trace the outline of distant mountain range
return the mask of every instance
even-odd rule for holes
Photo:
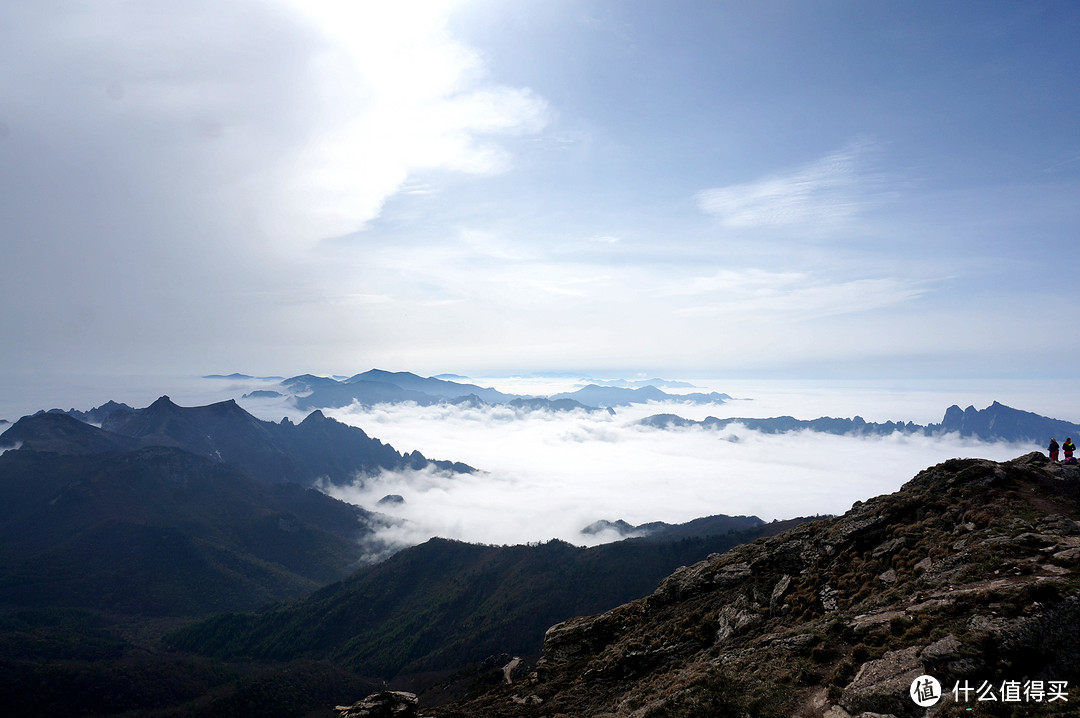
[[[305,375],[285,379],[281,385],[296,397],[297,407],[303,410],[314,408],[337,408],[356,403],[367,405],[382,403],[414,402],[421,405],[458,401],[474,398],[482,402],[493,404],[503,404],[517,397],[492,389],[434,378],[426,378],[407,372],[391,372],[373,369],[342,380]]]
[[[1080,425],[1012,408],[995,401],[987,409],[977,410],[972,406],[964,410],[955,405],[948,407],[941,423],[921,425],[910,422],[867,422],[859,416],[850,419],[825,417],[809,420],[801,420],[788,416],[761,419],[747,418],[717,418],[711,416],[699,421],[685,419],[673,414],[657,414],[641,420],[641,424],[661,429],[697,426],[713,429],[720,429],[733,425],[740,425],[749,430],[772,434],[806,430],[841,435],[887,435],[897,432],[930,435],[953,433],[988,441],[1034,442],[1044,446],[1052,436],[1061,442],[1067,437],[1080,438]]]
[[[80,411],[73,408],[65,411],[59,409],[43,410],[36,413],[39,414],[48,413],[57,414],[66,414],[83,422],[100,425],[114,412],[130,413],[136,411],[126,404],[116,402],[111,400],[100,406],[93,408],[87,411]]]
[[[626,388],[640,388],[648,386],[652,386],[658,388],[698,388],[688,382],[673,380],[667,380],[660,378],[654,378],[645,380],[627,380],[623,379],[607,380],[595,380],[589,383],[597,385]]]
[[[551,395],[551,400],[572,399],[587,405],[601,407],[613,407],[647,403],[651,401],[672,401],[699,404],[721,404],[732,399],[729,395],[716,392],[707,393],[670,394],[653,386],[647,386],[633,389],[608,386],[600,386],[592,384],[575,391]]]
[[[435,377],[423,377],[407,372],[392,372],[373,369],[345,379],[321,377],[308,374],[292,377],[281,382],[279,394],[293,396],[298,408],[305,410],[316,408],[339,408],[356,403],[367,406],[383,403],[412,402],[423,406],[444,403],[479,405],[498,405],[509,404],[521,409],[556,411],[609,409],[615,407],[659,401],[689,402],[697,404],[719,404],[731,399],[729,395],[715,392],[709,393],[670,394],[651,384],[634,381],[635,388],[591,384],[575,391],[542,397],[508,394],[492,388]],[[683,382],[655,380],[669,387],[686,388],[692,386]],[[254,398],[270,396],[267,389],[247,395]]]

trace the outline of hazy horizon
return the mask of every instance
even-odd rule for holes
[[[761,418],[786,415],[802,418],[863,416],[867,421],[939,422],[950,404],[984,408],[994,401],[1079,424],[1080,415],[1058,382],[1011,381],[967,382],[740,381],[691,379],[700,391],[720,391],[734,397],[726,403],[697,405],[674,401],[619,407],[613,416],[605,412],[529,412],[502,406],[388,404],[322,409],[326,415],[355,426],[400,451],[419,450],[429,458],[465,462],[480,470],[476,475],[448,475],[432,471],[387,472],[363,479],[354,487],[324,487],[331,495],[406,521],[379,533],[379,538],[402,547],[436,536],[482,543],[523,543],[559,538],[577,544],[593,544],[618,538],[611,533],[585,537],[580,530],[598,519],[677,523],[712,514],[755,515],[767,521],[808,515],[844,513],[852,503],[894,491],[922,469],[950,458],[974,457],[1004,460],[1044,448],[1037,443],[986,442],[953,434],[932,437],[898,434],[881,437],[834,436],[806,431],[769,436],[737,425],[718,431],[695,428],[664,430],[639,426],[641,417],[668,412],[699,421],[707,416]],[[242,399],[244,392],[277,387],[278,381],[189,378],[167,382],[154,381],[108,397],[141,408],[165,393],[183,407],[232,399],[263,420],[302,420],[308,413],[288,398]],[[474,382],[508,392],[543,395],[569,390],[590,379],[609,380],[634,377],[477,377]],[[58,407],[87,410],[106,401],[82,402],[73,395]],[[391,493],[405,497],[405,504],[380,507],[378,500]]]

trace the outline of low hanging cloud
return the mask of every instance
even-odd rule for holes
[[[634,525],[655,520],[677,523],[712,514],[754,514],[767,521],[805,515],[843,513],[856,501],[896,490],[922,468],[956,456],[978,456],[1004,460],[1038,448],[1011,444],[988,444],[952,435],[929,437],[897,434],[883,437],[848,437],[805,432],[769,436],[734,425],[720,431],[697,428],[660,430],[637,424],[646,415],[663,412],[731,415],[745,404],[699,407],[670,403],[623,408],[614,417],[602,412],[522,412],[508,407],[398,406],[352,407],[331,414],[401,449],[419,448],[428,457],[463,461],[482,470],[470,476],[429,471],[387,472],[330,492],[336,497],[405,520],[380,537],[399,546],[416,543],[435,535],[483,543],[507,544],[561,538],[580,545],[614,539],[614,535],[584,536],[580,529],[599,519],[622,519]],[[386,495],[401,495],[403,503],[377,505]]]

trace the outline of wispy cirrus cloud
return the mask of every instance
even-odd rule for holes
[[[746,228],[794,226],[827,229],[847,224],[874,199],[882,195],[879,180],[868,171],[869,158],[875,148],[874,143],[860,139],[818,160],[789,171],[760,178],[751,182],[706,189],[696,195],[699,208],[705,212],[717,216],[725,227]]]
[[[694,303],[676,308],[673,313],[688,316],[710,316],[760,321],[763,316],[778,316],[801,320],[869,311],[919,298],[932,289],[927,282],[912,282],[893,277],[860,278],[841,280],[823,278],[800,272],[775,272],[752,268],[744,270],[723,269],[712,274],[693,277],[667,287],[661,294],[668,296],[692,298]]]

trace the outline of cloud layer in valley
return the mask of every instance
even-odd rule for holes
[[[598,519],[623,519],[632,524],[659,520],[675,524],[710,514],[752,514],[768,520],[845,511],[855,501],[894,491],[921,469],[955,456],[980,456],[1002,460],[1039,448],[1031,445],[988,444],[951,435],[932,437],[899,435],[865,438],[808,433],[764,435],[736,425],[719,432],[701,429],[659,430],[636,425],[639,418],[663,411],[688,414],[685,404],[653,404],[619,410],[618,414],[523,412],[507,407],[462,408],[447,405],[423,407],[405,405],[335,410],[331,414],[401,448],[418,448],[429,457],[460,460],[483,470],[473,475],[450,475],[432,471],[385,473],[330,492],[336,497],[407,520],[382,537],[392,542],[414,543],[435,535],[485,543],[520,543],[557,537],[576,543],[595,543],[614,538],[610,535],[584,537],[579,530]],[[402,496],[404,504],[376,505],[386,495]],[[715,414],[721,407],[697,407]]]

